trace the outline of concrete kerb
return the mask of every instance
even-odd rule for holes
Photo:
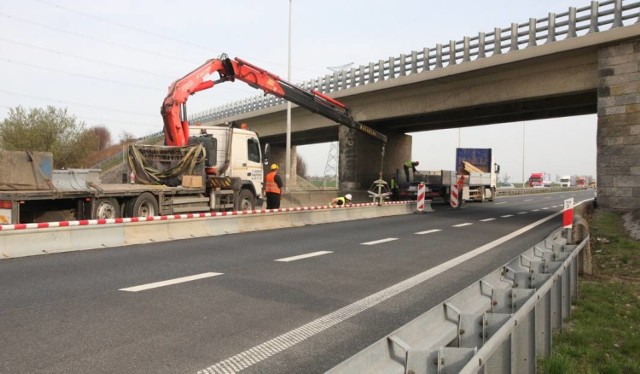
[[[79,221],[44,224],[22,225],[14,227],[4,227],[0,232],[0,259],[5,259],[43,254],[140,244],[198,237],[211,236],[292,227],[357,219],[363,219],[411,213],[415,211],[415,202],[389,203],[381,207],[374,204],[358,204],[342,208],[321,207],[287,208],[276,211],[261,211],[183,215],[142,218],[90,221]]]

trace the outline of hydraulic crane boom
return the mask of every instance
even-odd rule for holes
[[[195,93],[212,87],[217,84],[228,81],[240,80],[257,89],[261,89],[265,92],[280,97],[325,117],[379,139],[385,145],[388,137],[381,133],[356,121],[352,116],[349,109],[342,103],[314,90],[307,91],[286,81],[267,71],[238,58],[231,60],[224,54],[219,58],[210,60],[182,78],[172,83],[161,108],[164,123],[165,145],[182,146],[187,144],[189,135],[186,107],[186,102],[189,96]],[[218,80],[203,80],[208,76],[216,72],[220,75]]]

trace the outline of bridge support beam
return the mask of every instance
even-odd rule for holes
[[[343,191],[366,190],[370,188],[373,181],[378,180],[382,158],[382,143],[376,139],[341,125],[339,129],[339,189]],[[388,140],[385,150],[383,172],[383,179],[389,182],[397,169],[401,169],[404,161],[411,158],[412,137],[402,133],[386,133]]]
[[[598,206],[616,210],[627,210],[640,209],[640,68],[640,40],[610,45],[599,50],[598,69],[599,75],[598,88],[597,173],[598,195]]]

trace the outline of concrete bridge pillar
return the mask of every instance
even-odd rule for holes
[[[599,72],[598,92],[597,169],[598,205],[608,209],[621,210],[640,209],[640,39],[608,46],[599,50],[598,68]]]
[[[339,126],[339,189],[343,191],[366,190],[370,188],[373,181],[379,179],[382,157],[382,143],[378,140],[353,129],[343,126]],[[411,157],[412,137],[402,133],[386,133],[388,140],[385,150],[383,170],[383,178],[388,184],[397,169],[402,169],[403,162]]]
[[[286,169],[286,146],[275,146],[272,144],[270,149],[269,164],[265,169],[265,173],[269,171],[270,166],[274,163],[278,164],[279,168],[278,174],[279,174],[282,180],[285,187],[293,188],[297,186],[297,150],[296,146],[291,146],[291,158],[290,165],[291,169],[290,180],[288,183],[285,179]]]

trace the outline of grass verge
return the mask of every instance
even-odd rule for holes
[[[633,240],[625,231],[621,213],[601,210],[596,210],[589,220],[593,261],[593,275],[581,277],[579,285],[579,298],[574,304],[571,318],[565,325],[563,331],[554,335],[552,353],[550,357],[540,362],[539,368],[541,373],[640,373],[640,242]]]

